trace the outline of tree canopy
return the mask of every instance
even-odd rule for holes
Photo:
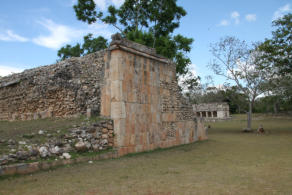
[[[78,0],[77,4],[73,6],[78,19],[87,23],[90,24],[100,21],[113,26],[119,30],[123,37],[156,49],[157,53],[174,61],[177,65],[177,74],[186,74],[188,71],[187,67],[191,62],[190,58],[185,55],[190,52],[193,39],[185,37],[179,34],[173,35],[174,30],[179,27],[180,19],[187,14],[186,12],[182,7],[177,5],[176,0],[126,0],[118,9],[112,5],[108,7],[107,12],[102,12],[98,10],[94,1],[95,0]],[[72,46],[68,45],[60,50],[57,55],[63,59],[72,56],[76,56],[96,51],[97,50],[91,49],[92,44],[86,44],[81,47],[77,44],[76,46]],[[84,43],[88,42],[84,37]],[[82,54],[82,50],[86,50],[86,52]],[[102,47],[96,47],[99,49]]]
[[[255,100],[259,95],[263,93],[264,88],[262,87],[265,83],[265,71],[258,68],[259,66],[258,61],[256,61],[258,53],[256,52],[254,47],[250,49],[245,41],[241,41],[234,37],[228,37],[221,38],[219,42],[212,44],[210,50],[214,57],[209,66],[214,72],[216,74],[225,77],[230,83],[230,81],[237,85],[238,89],[247,97],[249,103],[248,122],[247,126],[247,130],[251,130],[251,120],[252,111]]]
[[[265,86],[268,92],[268,96],[272,97],[268,99],[274,106],[274,110],[277,111],[280,105],[288,105],[292,103],[292,44],[292,14],[290,13],[272,22],[273,27],[276,29],[272,31],[272,38],[268,39],[258,45],[256,49],[260,55],[256,58],[259,68],[263,69],[266,73],[266,77],[267,85]]]
[[[280,75],[292,74],[292,14],[290,13],[277,20],[273,21],[273,25],[276,29],[272,33],[272,39],[266,39],[263,43],[259,45],[258,49],[262,54],[261,59],[263,68],[270,71],[274,74],[282,74]]]
[[[78,0],[78,4],[73,6],[78,19],[90,24],[100,20],[106,23],[114,26],[118,29],[125,34],[131,31],[141,31],[145,30],[153,33],[155,37],[161,36],[165,36],[172,32],[179,27],[179,21],[182,17],[186,15],[186,11],[182,7],[177,5],[175,0],[127,0],[122,4],[120,8],[116,8],[113,6],[108,6],[108,12],[106,13],[97,10],[95,4],[93,0]]]
[[[63,47],[58,51],[58,55],[62,61],[63,60],[72,57],[78,57],[91,53],[107,48],[108,44],[106,39],[100,36],[94,39],[92,34],[89,34],[85,36],[84,39],[82,46],[78,43],[74,46],[72,46],[68,44],[64,47]]]

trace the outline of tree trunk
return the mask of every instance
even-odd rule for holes
[[[249,101],[249,111],[247,113],[247,130],[251,130],[252,118],[252,103],[253,102]]]
[[[278,112],[278,106],[279,108],[278,104],[278,100],[276,99],[273,105],[274,113],[277,114]]]

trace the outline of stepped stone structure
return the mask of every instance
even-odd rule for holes
[[[88,116],[97,115],[112,119],[114,128],[114,146],[120,155],[154,149],[159,147],[163,148],[181,144],[185,144],[200,140],[207,139],[205,129],[201,119],[195,117],[192,107],[183,97],[180,93],[176,78],[175,64],[171,61],[156,54],[154,49],[123,39],[117,34],[112,37],[112,41],[109,48],[80,58],[72,58],[53,65],[40,67],[2,78],[0,82],[0,120],[30,120],[49,117],[70,117],[86,113]]]
[[[226,119],[230,117],[229,112],[229,106],[227,103],[223,102],[221,103],[209,103],[195,104],[193,105],[193,109],[197,117],[199,117],[209,119]]]

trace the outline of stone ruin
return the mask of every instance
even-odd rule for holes
[[[193,106],[193,110],[195,113],[197,117],[199,117],[207,119],[226,119],[230,117],[229,112],[229,106],[227,103],[223,102],[221,103],[210,103],[194,104]]]
[[[156,54],[154,49],[123,39],[119,35],[115,35],[108,49],[94,53],[78,58],[74,57],[56,64],[32,69],[0,79],[0,120],[31,120],[50,117],[73,117],[83,115],[91,116],[95,115],[110,119],[113,124],[113,146],[117,151],[119,156],[129,153],[155,149],[190,143],[199,140],[207,139],[205,129],[201,119],[195,117],[192,107],[181,94],[176,79],[176,67],[173,62]],[[216,108],[217,116],[221,116]]]

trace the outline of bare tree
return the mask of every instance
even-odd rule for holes
[[[208,66],[214,71],[215,74],[225,77],[229,83],[230,82],[235,83],[241,91],[245,94],[248,99],[248,104],[249,110],[247,114],[247,126],[246,130],[249,131],[251,130],[252,115],[252,111],[254,104],[255,100],[259,95],[263,93],[262,86],[265,82],[264,77],[264,71],[257,68],[257,64],[255,64],[255,60],[257,53],[253,50],[249,48],[245,41],[241,41],[234,37],[230,37],[228,36],[224,38],[221,38],[219,42],[212,44],[210,50],[214,57]]]

